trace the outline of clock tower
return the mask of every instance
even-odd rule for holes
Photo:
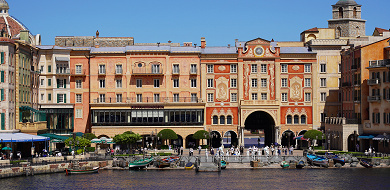
[[[328,24],[329,28],[335,29],[336,35],[335,33],[336,38],[352,38],[360,36],[365,36],[365,24],[366,20],[361,20],[361,5],[357,4],[354,0],[340,0],[334,5],[332,5],[333,15],[333,19],[328,20]]]

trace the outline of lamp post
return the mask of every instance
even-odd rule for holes
[[[328,152],[330,149],[330,129],[328,129]]]

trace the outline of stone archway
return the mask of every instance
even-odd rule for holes
[[[212,146],[210,147],[217,148],[221,147],[222,144],[221,143],[222,139],[221,134],[217,131],[211,131],[210,136],[210,140],[207,141],[208,144]]]
[[[238,143],[238,136],[236,132],[234,131],[228,131],[224,134],[223,139],[223,143],[224,147],[230,147],[232,146],[237,147]]]
[[[244,143],[246,147],[253,146],[263,146],[267,145],[269,146],[274,143],[276,142],[275,133],[275,123],[276,123],[273,117],[268,113],[264,111],[254,111],[256,112],[252,112],[246,119],[245,122],[244,137],[245,135],[244,142]]]
[[[295,134],[295,133],[290,130],[287,130],[283,132],[281,138],[281,145],[285,147],[295,146],[296,145],[296,141],[294,140]]]

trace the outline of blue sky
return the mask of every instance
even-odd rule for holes
[[[97,29],[102,37],[134,37],[135,43],[151,43],[172,41],[177,43],[190,42],[200,44],[200,37],[206,37],[207,46],[223,46],[234,43],[234,39],[245,41],[259,37],[269,40],[273,39],[277,41],[298,41],[300,32],[315,27],[327,28],[327,20],[332,18],[332,10],[331,6],[339,0],[197,0],[143,0],[139,1],[129,0],[38,0],[7,0],[10,6],[10,14],[25,24],[33,34],[42,34],[42,45],[53,45],[55,36],[94,36]],[[362,18],[366,20],[366,35],[371,35],[375,27],[390,29],[388,10],[390,6],[390,0],[355,0],[362,5]]]

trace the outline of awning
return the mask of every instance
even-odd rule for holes
[[[359,138],[357,139],[372,139],[377,135],[361,135],[357,137]]]
[[[92,138],[91,143],[100,143],[103,142],[99,139],[93,139]]]
[[[308,140],[303,137],[305,135],[301,135],[293,138],[295,141],[295,139],[300,140]]]
[[[51,142],[63,142],[67,139],[71,137],[62,136],[48,133],[44,134],[40,134],[39,136],[48,137],[51,139]]]
[[[67,57],[56,57],[55,60],[58,61],[62,61],[69,62],[70,59]]]
[[[373,140],[377,140],[377,141],[390,139],[390,135],[385,135],[387,136],[382,135],[378,135],[374,137]]]
[[[37,113],[46,113],[44,111],[40,111],[35,109],[28,106],[22,106],[18,108],[21,110],[27,111],[31,111]]]
[[[5,142],[36,142],[45,141],[49,141],[50,139],[49,137],[45,137],[33,135],[22,133],[0,133],[0,141]]]

